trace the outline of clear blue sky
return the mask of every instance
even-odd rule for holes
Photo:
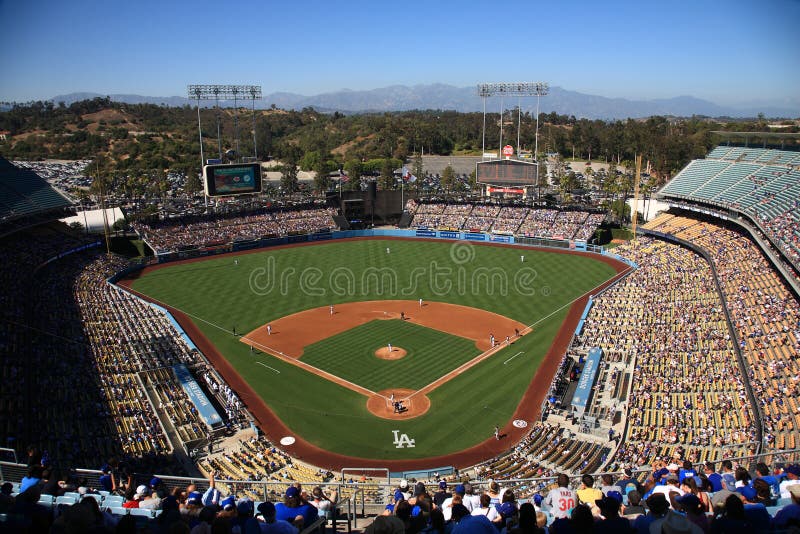
[[[184,1],[0,0],[0,101],[29,101],[72,92],[127,93],[155,96],[185,96],[187,83],[260,84],[265,95],[279,90],[309,95],[343,89],[371,89],[389,85],[443,83],[464,87],[487,81],[542,81],[571,90],[611,97],[645,99],[691,95],[727,105],[751,101],[776,103],[800,101],[800,0],[554,1],[457,2],[448,0],[360,1]]]

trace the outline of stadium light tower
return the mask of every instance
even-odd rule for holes
[[[501,96],[501,108],[503,96],[512,96],[523,97],[536,96],[537,100],[535,146],[535,157],[537,157],[538,151],[538,139],[539,97],[546,96],[549,92],[549,85],[544,82],[504,82],[502,83],[482,83],[477,86],[479,96],[483,99],[483,150],[485,154],[486,105],[486,98],[494,96]],[[521,104],[518,107],[518,124],[521,125]],[[519,125],[518,127],[517,155],[519,153]],[[503,110],[501,109],[501,146],[502,144],[502,118]]]
[[[253,113],[254,141],[254,151],[256,138],[255,133],[255,99],[262,99],[262,90],[261,86],[251,85],[187,85],[187,91],[188,97],[197,100],[198,114],[198,127],[200,136],[201,148],[201,166],[205,164],[203,157],[203,151],[202,134],[200,120],[200,100],[215,100],[219,109],[219,99],[233,99],[235,108],[238,102],[238,99],[248,95],[252,99]],[[235,131],[236,157],[240,157],[239,151],[238,126],[238,110],[235,110],[234,120],[235,124]],[[219,131],[219,121],[218,123],[218,141],[221,159],[221,141]]]

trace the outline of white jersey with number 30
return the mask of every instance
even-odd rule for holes
[[[559,487],[550,491],[543,502],[550,507],[552,515],[556,518],[569,518],[573,509],[576,505],[578,501],[576,492],[568,488]]]

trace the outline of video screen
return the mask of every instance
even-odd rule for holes
[[[204,170],[204,187],[208,196],[227,196],[257,193],[261,191],[261,175],[259,162],[250,164],[237,164],[205,165]]]
[[[535,185],[536,181],[536,173],[537,167],[536,163],[511,160],[503,160],[499,161],[494,161],[477,163],[476,170],[476,182],[501,186],[514,185]]]

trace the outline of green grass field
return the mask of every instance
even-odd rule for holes
[[[473,341],[421,326],[398,320],[375,320],[340,334],[305,347],[302,361],[359,385],[376,392],[391,388],[421,389],[453,369],[477,356],[480,352]],[[408,354],[400,360],[388,361],[375,358],[374,351],[390,342],[396,347],[402,347]]]
[[[237,266],[231,257],[210,258],[206,261],[166,267],[136,279],[133,288],[190,315],[200,329],[293,432],[320,447],[338,453],[374,459],[414,459],[460,451],[491,436],[494,425],[508,422],[566,315],[570,303],[614,275],[612,267],[589,257],[444,241],[350,240],[281,249],[268,249],[241,256]],[[535,327],[534,332],[431,392],[431,411],[420,417],[403,422],[378,419],[367,411],[365,397],[264,353],[254,355],[229,331],[246,332],[285,315],[320,306],[354,301],[420,298],[470,306],[497,313]],[[334,344],[355,352],[359,332],[350,331],[321,342],[320,355],[305,354],[338,375],[349,373],[352,378],[384,385],[385,375],[375,367],[341,362],[335,358],[324,363]],[[392,430],[399,430],[417,441],[415,448],[396,449],[392,441]],[[363,346],[371,352],[388,341],[384,332],[364,336]],[[446,357],[451,370],[468,354]],[[410,338],[425,337],[422,327],[415,326]],[[416,342],[405,346],[397,337],[392,343],[417,351]],[[381,362],[372,361],[389,369],[394,362]],[[434,379],[447,371],[434,370]],[[447,334],[434,332],[437,341]],[[413,387],[393,383],[386,387]]]

